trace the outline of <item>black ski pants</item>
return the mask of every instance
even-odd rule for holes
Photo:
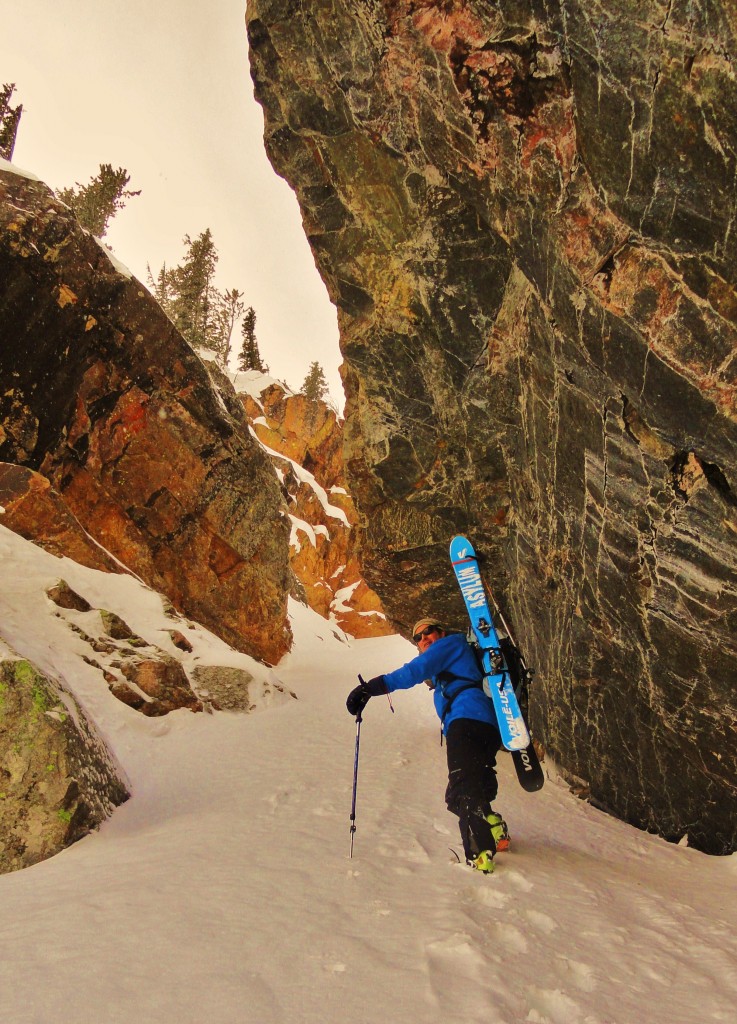
[[[495,850],[495,845],[486,816],[491,812],[492,803],[497,794],[496,755],[501,746],[501,737],[495,725],[473,719],[459,718],[451,722],[446,735],[446,743],[448,770],[448,785],[446,791],[446,803],[449,810],[459,818],[459,826],[466,859],[470,860],[483,850]]]

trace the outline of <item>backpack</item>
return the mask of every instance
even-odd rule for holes
[[[530,683],[534,670],[528,668],[519,649],[507,635],[499,635],[499,647],[505,664],[504,668],[509,674],[515,694],[525,721],[527,721],[528,713],[528,692]],[[484,672],[482,653],[474,633],[470,628],[466,637],[475,655],[479,669],[483,676]]]
[[[528,711],[528,689],[533,670],[528,668],[518,648],[508,635],[499,635],[500,650],[504,661],[503,671],[508,672],[521,711],[526,722]],[[443,715],[443,723],[448,714],[454,699],[465,690],[483,686],[484,670],[482,652],[473,630],[469,628],[466,634],[466,639],[475,656],[482,680],[467,679],[444,671],[437,674],[437,683],[443,695],[447,699],[445,686],[455,682],[462,682],[467,684],[456,689]],[[433,689],[435,688],[429,679],[424,681]]]

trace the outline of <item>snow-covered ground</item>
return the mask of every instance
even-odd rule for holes
[[[367,677],[406,661],[413,649],[398,637],[341,642],[326,622],[299,605],[293,606],[294,649],[273,674],[300,697],[269,704],[267,686],[257,714],[176,712],[163,719],[146,719],[117,702],[91,672],[71,670],[78,659],[38,588],[59,575],[127,620],[143,636],[164,630],[158,603],[135,581],[85,570],[34,549],[0,527],[4,582],[0,594],[0,633],[21,653],[48,666],[53,662],[91,710],[132,785],[133,797],[96,833],[45,863],[0,878],[0,1021],[5,1024],[516,1024],[688,1024],[735,1021],[737,1001],[737,857],[715,859],[641,833],[578,801],[552,776],[540,794],[524,794],[504,757],[498,806],[509,822],[514,844],[488,878],[458,864],[450,848],[460,849],[455,822],[444,809],[444,757],[429,694],[424,687],[394,696],[394,715],[383,697],[369,703],[362,726],[354,858],[349,858],[355,726],[343,703],[360,670]],[[203,630],[193,629],[194,659],[243,663]]]

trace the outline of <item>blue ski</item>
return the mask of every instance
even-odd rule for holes
[[[450,547],[450,557],[480,651],[485,675],[483,683],[484,690],[493,701],[503,745],[511,752],[530,749],[531,740],[515,694],[509,670],[504,659],[498,635],[492,619],[486,594],[479,570],[477,557],[471,542],[461,534],[452,539]]]

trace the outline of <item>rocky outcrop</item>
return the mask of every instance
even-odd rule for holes
[[[13,488],[8,525],[24,520],[23,536],[43,541],[49,521],[55,537],[74,535],[74,558],[89,537],[189,615],[208,626],[238,649],[275,663],[290,646],[286,604],[290,580],[288,561],[289,525],[278,483],[267,458],[251,437],[242,407],[234,400],[228,409],[215,391],[203,363],[178,334],[148,292],[119,265],[42,183],[13,172],[0,166],[0,315],[4,331],[0,357],[0,458],[36,474],[5,471],[1,483]]]
[[[311,401],[302,394],[292,392],[281,382],[255,371],[245,371],[234,375],[234,386],[240,397],[250,421],[259,439],[266,447],[295,462],[313,475],[320,485],[327,489],[340,487],[344,482],[342,422],[333,408],[321,400]]]
[[[25,467],[0,462],[0,521],[2,525],[58,556],[65,555],[86,566],[110,572],[119,572],[123,568],[98,544],[87,534],[62,498],[45,477]]]
[[[65,622],[70,632],[87,646],[89,653],[82,655],[85,662],[98,670],[110,691],[118,700],[148,717],[159,717],[181,708],[196,711],[204,710],[202,703],[194,691],[179,660],[136,634],[118,614],[103,608],[95,608],[62,579],[47,589],[46,595],[57,607],[56,616]],[[192,647],[178,631],[172,631],[180,640],[171,637],[173,644],[186,651]]]
[[[0,641],[0,873],[16,870],[37,863],[75,842],[101,823],[115,807],[127,799],[128,792],[117,767],[74,697],[55,680],[43,674],[30,662],[17,656]]]
[[[97,826],[133,790],[146,782],[148,758],[138,756],[157,737],[185,724],[189,712],[226,710],[250,713],[294,700],[273,669],[229,647],[202,626],[177,614],[168,602],[132,575],[106,572],[55,556],[0,525],[0,560],[4,581],[0,591],[0,875],[49,857]],[[173,725],[159,720],[173,712],[177,715]],[[66,578],[55,577],[62,567]]]
[[[223,666],[195,666],[192,672],[193,681],[199,695],[205,701],[211,710],[249,712],[260,706],[267,706],[275,699],[279,702],[285,698],[297,699],[295,694],[274,680],[256,679],[253,674],[242,668]]]
[[[394,629],[387,619],[378,596],[365,582],[356,550],[354,527],[357,521],[355,506],[346,488],[343,455],[343,423],[325,402],[308,400],[304,395],[292,393],[277,380],[251,372],[237,374],[234,382],[256,434],[268,452],[284,487],[292,526],[290,541],[290,563],[300,588],[299,596],[322,616],[335,622],[349,635],[359,638],[392,634]]]
[[[532,702],[533,726],[559,764],[595,802],[640,826],[720,854],[737,848],[737,777],[734,763],[737,661],[737,358],[736,161],[734,25],[728,3],[617,2],[594,9],[577,1],[395,0],[294,5],[282,0],[248,0],[252,76],[265,113],[267,151],[275,167],[295,188],[316,262],[338,311],[345,366],[348,485],[361,512],[363,569],[397,625],[406,630],[419,611],[462,621],[445,555],[450,534],[467,530],[487,557],[487,568],[539,674]]]

